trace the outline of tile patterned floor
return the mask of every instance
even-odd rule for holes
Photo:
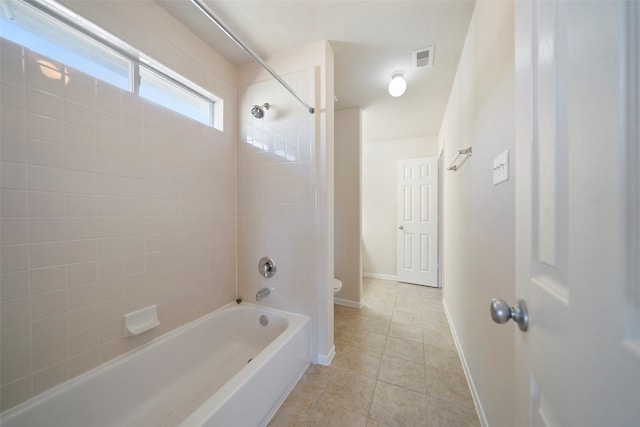
[[[292,426],[354,427],[401,426],[451,427],[480,425],[446,319],[441,301],[441,290],[378,279],[364,279],[364,309],[359,309],[335,305],[335,335],[336,355],[330,367],[315,365],[310,366],[270,423],[269,427]]]

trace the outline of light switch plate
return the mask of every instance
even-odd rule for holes
[[[495,158],[493,162],[493,181],[494,185],[507,181],[509,178],[509,162],[508,149]]]

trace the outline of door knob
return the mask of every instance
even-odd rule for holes
[[[529,319],[527,308],[525,302],[519,298],[515,307],[510,307],[505,300],[498,298],[493,298],[490,305],[491,317],[497,323],[501,324],[506,322],[510,319],[512,319],[518,324],[520,331],[527,331]]]
[[[398,229],[403,230],[404,229],[403,225],[399,225],[398,228]]]

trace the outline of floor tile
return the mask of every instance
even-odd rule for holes
[[[364,302],[366,307],[367,307],[371,310],[383,312],[393,312],[395,305],[395,299],[390,300],[385,296],[376,296],[374,297],[369,297],[365,298]]]
[[[317,400],[317,396],[307,393],[300,392],[294,388],[271,421],[268,426],[271,427],[286,427],[303,425],[309,417],[314,406]]]
[[[325,402],[319,402],[313,410],[308,420],[304,425],[306,427],[326,427],[331,426],[366,427],[368,418],[367,417],[329,404]]]
[[[425,288],[406,283],[399,283],[398,288],[398,294],[401,295],[411,297],[419,298],[422,294]]]
[[[367,423],[366,426],[367,427],[388,427],[388,426],[370,418],[369,418]]]
[[[422,304],[423,304],[421,299],[411,298],[405,298],[397,297],[395,306],[394,310],[398,312],[402,312],[412,314],[418,317],[422,313],[423,309]]]
[[[421,315],[421,327],[425,329],[432,329],[445,330],[449,333],[451,333],[447,319],[444,314],[427,312],[423,311]]]
[[[421,315],[418,313],[414,314],[395,310],[391,318],[392,322],[403,324],[416,327],[422,327]]]
[[[425,344],[424,348],[425,352],[425,365],[428,365],[438,369],[451,371],[453,370],[462,372],[462,366],[457,352],[455,347],[445,347],[429,345]]]
[[[357,347],[349,345],[344,345],[340,347],[336,346],[336,354],[331,365],[338,368],[360,373],[370,376],[377,376],[381,361],[381,357],[379,354]]]
[[[406,360],[387,356],[383,356],[382,363],[378,379],[385,382],[401,387],[413,390],[421,393],[425,393],[426,388],[425,377],[425,369],[423,365]]]
[[[442,400],[428,397],[427,400],[427,408],[429,427],[479,427],[480,425],[475,408],[452,403]]]
[[[393,307],[390,303],[389,306],[385,305],[381,307],[372,307],[366,306],[359,310],[361,311],[360,316],[372,318],[389,322],[391,319],[393,311]]]
[[[462,371],[454,371],[444,370],[439,367],[429,366],[425,366],[426,382],[426,392],[428,396],[441,399],[468,406],[473,406],[473,402],[471,396],[467,381]]]
[[[392,337],[388,337],[385,347],[384,355],[396,357],[423,364],[424,362],[424,354],[423,345],[420,343]]]
[[[376,377],[339,369],[335,369],[332,373],[332,377],[320,397],[321,401],[333,407],[338,407],[362,415],[366,418],[369,412],[376,383]]]
[[[463,427],[480,425],[443,306],[441,290],[381,279],[363,278],[364,308],[360,309],[336,305],[334,312],[334,336],[336,355],[330,367],[314,365],[309,368],[271,421],[269,427],[325,426],[330,427],[391,427],[396,426]]]
[[[327,366],[317,365],[310,365],[302,377],[296,385],[296,391],[319,395],[323,390],[329,381],[331,373],[331,369]]]
[[[390,323],[389,321],[371,318],[359,317],[351,320],[350,329],[354,331],[359,331],[375,333],[386,335],[388,334]]]
[[[335,342],[336,346],[349,345],[369,350],[369,351],[381,354],[384,350],[387,338],[387,335],[358,331],[341,331],[335,335]]]
[[[441,329],[423,328],[423,341],[426,346],[436,346],[438,347],[455,349],[455,345],[452,337],[450,332]]]
[[[396,427],[427,426],[427,408],[425,395],[420,393],[395,386],[378,381],[375,392],[371,409],[370,418],[389,426]]]
[[[403,324],[399,323],[392,322],[390,326],[389,332],[389,336],[393,337],[421,343],[423,342],[423,333],[422,328]]]

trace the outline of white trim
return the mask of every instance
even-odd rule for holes
[[[333,345],[328,354],[324,355],[318,354],[317,359],[317,363],[321,365],[328,366],[330,365],[336,353],[335,349],[335,345]]]
[[[364,303],[363,302],[355,301],[339,298],[334,297],[334,304],[336,304],[351,307],[360,309],[364,307]]]
[[[369,273],[363,272],[362,275],[364,277],[377,279],[390,280],[397,281],[397,276],[393,275],[389,275],[373,273]]]
[[[625,347],[633,349],[635,354],[640,354],[640,267],[637,262],[640,251],[640,199],[638,195],[640,188],[640,174],[637,169],[640,165],[640,150],[637,143],[640,138],[640,80],[638,76],[640,69],[640,56],[637,51],[640,46],[640,31],[637,26],[640,22],[640,8],[636,2],[630,2],[625,6],[626,28],[626,74],[625,78],[626,98],[626,122],[627,178],[627,252],[627,262],[626,301],[627,323],[625,332],[626,338]]]
[[[438,271],[437,275],[438,279],[437,283],[439,288],[442,288],[444,280],[444,270],[442,267],[444,264],[444,223],[445,219],[444,214],[444,158],[445,140],[442,138],[442,144],[439,150],[438,157],[438,234],[438,248],[437,267]]]
[[[482,427],[489,427],[489,424],[480,401],[479,395],[472,378],[466,359],[463,354],[461,345],[457,336],[449,311],[444,297],[442,302],[449,326],[464,372],[465,376],[470,387],[471,394],[478,417],[481,423]]]

